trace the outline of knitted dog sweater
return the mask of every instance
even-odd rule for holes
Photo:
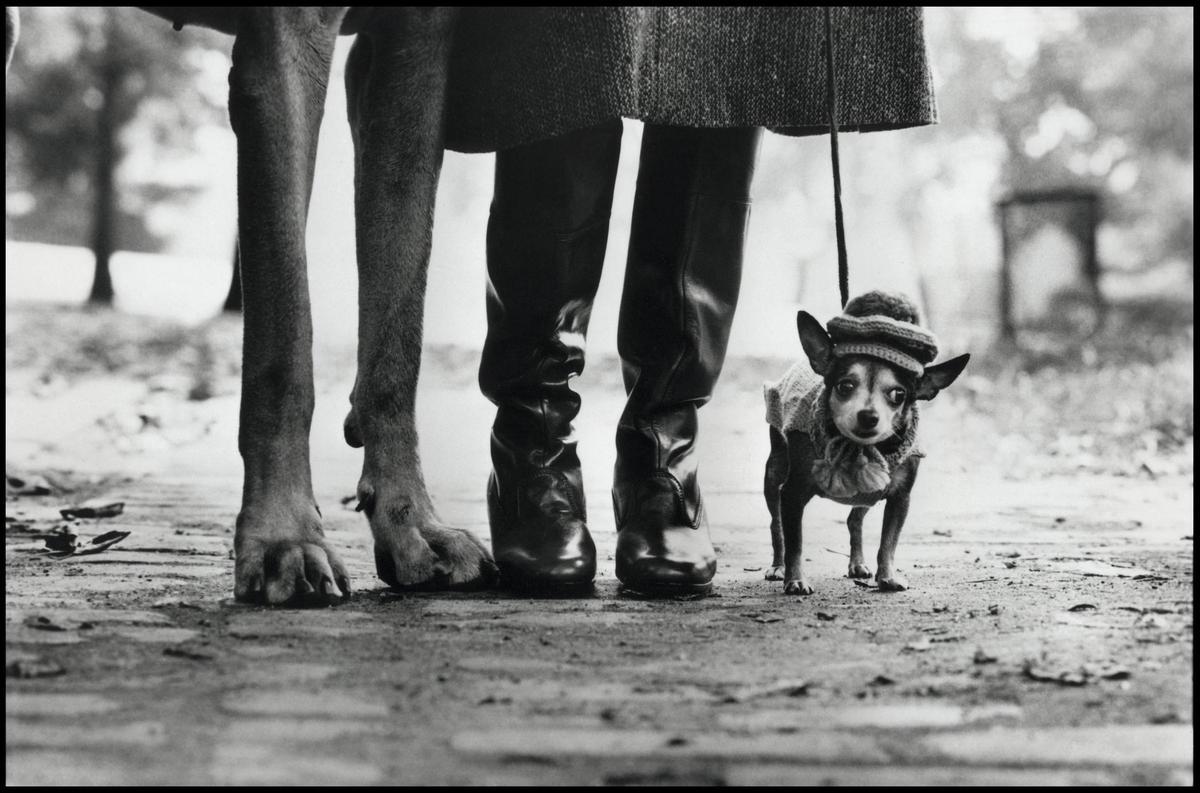
[[[763,384],[767,422],[784,436],[791,432],[807,433],[818,453],[823,451],[823,457],[814,462],[812,473],[822,496],[852,506],[871,506],[883,497],[896,467],[912,456],[923,456],[917,444],[918,409],[916,405],[911,405],[907,429],[898,448],[885,456],[874,446],[864,446],[829,430],[831,423],[828,414],[824,380],[804,362],[796,362],[777,383]]]

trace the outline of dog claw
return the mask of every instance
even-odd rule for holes
[[[772,566],[767,569],[764,575],[765,580],[774,581],[780,581],[784,579],[783,566]]]
[[[854,579],[868,579],[872,577],[872,571],[863,564],[852,564],[849,566],[848,577]]]
[[[242,602],[291,607],[325,606],[346,591],[333,585],[334,578],[347,579],[346,571],[335,553],[327,546],[314,511],[310,518],[293,529],[294,535],[280,536],[280,526],[269,529],[261,524],[239,518],[238,535],[235,540],[235,599]]]
[[[784,593],[795,595],[809,595],[814,592],[814,588],[802,580],[790,580],[785,583]]]
[[[355,507],[355,512],[366,512],[368,518],[370,518],[374,510],[375,496],[374,489],[369,485],[360,485],[357,493],[358,501]]]

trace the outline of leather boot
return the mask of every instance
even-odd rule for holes
[[[716,565],[698,482],[695,452],[699,407],[710,399],[722,367],[740,285],[744,241],[750,206],[749,192],[760,135],[759,129],[707,130],[646,125],[644,133],[629,252],[617,337],[628,400],[618,427],[613,497],[618,529],[616,575],[627,588],[648,594],[709,592]]]
[[[495,190],[487,236],[488,291],[487,302],[488,330],[479,375],[482,392],[498,407],[491,438],[493,471],[487,488],[493,554],[504,586],[515,589],[553,592],[590,591],[596,568],[595,546],[588,531],[582,476],[571,423],[580,409],[580,397],[569,387],[569,379],[583,371],[585,337],[604,259],[622,128],[619,119],[610,122],[497,154]]]

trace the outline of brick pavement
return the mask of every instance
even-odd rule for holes
[[[611,429],[621,405],[610,378],[585,383],[582,448],[601,563],[596,596],[582,599],[528,599],[494,593],[393,595],[373,578],[365,522],[338,502],[352,491],[359,457],[337,443],[345,384],[323,391],[314,428],[315,481],[333,544],[344,552],[359,589],[350,604],[318,611],[274,611],[231,604],[230,528],[239,498],[240,467],[233,455],[232,395],[196,405],[213,430],[198,440],[130,456],[106,455],[91,420],[49,424],[34,405],[11,405],[37,435],[59,445],[39,452],[47,460],[86,459],[100,473],[151,472],[104,485],[94,500],[127,502],[119,519],[79,522],[83,534],[121,528],[132,536],[103,554],[54,562],[33,552],[38,543],[6,535],[6,781],[11,784],[675,783],[680,784],[1190,784],[1192,779],[1192,482],[1101,477],[1011,482],[944,452],[931,455],[899,553],[914,589],[890,596],[856,586],[844,576],[846,541],[840,506],[817,504],[805,533],[817,594],[794,600],[760,577],[769,549],[757,478],[764,447],[754,389],[727,390],[706,410],[702,469],[721,562],[717,598],[653,603],[619,596],[612,575],[612,518],[602,480],[611,466]],[[485,535],[486,407],[470,386],[435,378],[422,386],[424,456],[444,517]],[[20,498],[7,504],[8,518],[49,522],[63,497]],[[1033,680],[1023,671],[1030,660],[1045,670],[1088,671],[1079,687]],[[933,448],[955,448],[953,415],[940,425],[936,406],[927,418]],[[867,542],[877,540],[878,514],[868,518]]]

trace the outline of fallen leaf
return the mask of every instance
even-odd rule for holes
[[[46,540],[47,549],[51,551],[51,558],[60,559],[97,554],[106,550],[131,535],[130,531],[110,531],[94,537],[86,544],[79,542],[75,535],[69,535],[70,542],[55,542],[53,547],[50,539]]]
[[[1023,667],[1023,673],[1027,678],[1041,682],[1048,682],[1063,686],[1080,687],[1087,685],[1089,676],[1082,670],[1060,670],[1056,671],[1040,668],[1036,661],[1026,660]]]
[[[916,652],[922,652],[930,650],[932,647],[932,643],[928,638],[924,638],[915,642],[911,642],[905,645],[904,646],[903,651]]]
[[[180,646],[167,647],[163,649],[163,656],[183,658],[188,660],[203,661],[207,661],[214,660],[215,656],[214,654],[205,650],[189,647],[185,645],[178,645]]]
[[[816,612],[816,616],[819,620],[826,621],[834,621],[837,616],[821,611]]]
[[[27,627],[38,630],[49,631],[66,631],[68,628],[55,622],[46,616],[38,615],[33,615],[26,618],[23,623]]]
[[[756,622],[764,624],[772,623],[782,621],[786,618],[779,615],[759,615],[748,615]]]
[[[1095,610],[1098,608],[1095,604],[1087,603],[1079,603],[1069,608],[1068,611],[1073,612],[1078,612]]]
[[[763,570],[763,567],[759,566],[757,567],[742,567],[743,571],[751,572],[755,572]]]
[[[867,685],[876,686],[894,685],[896,681],[892,678],[886,675],[880,674],[871,680]]]
[[[44,539],[45,549],[56,554],[70,554],[74,552],[76,547],[77,535],[69,532],[64,532],[48,535]]]
[[[115,517],[123,513],[125,504],[121,501],[97,507],[72,507],[61,509],[60,513],[64,519],[95,519]]]
[[[932,533],[936,536],[950,537],[952,534],[950,530],[938,529],[934,529]]]
[[[997,662],[998,658],[986,651],[981,647],[976,649],[973,658],[974,664],[979,665],[991,664]]]
[[[45,478],[38,475],[26,476],[19,476],[6,472],[6,491],[9,495],[24,496],[43,496],[52,494],[52,488]]]
[[[18,659],[6,663],[6,677],[22,679],[31,679],[57,676],[65,674],[66,670],[60,665],[53,661],[35,657]]]

